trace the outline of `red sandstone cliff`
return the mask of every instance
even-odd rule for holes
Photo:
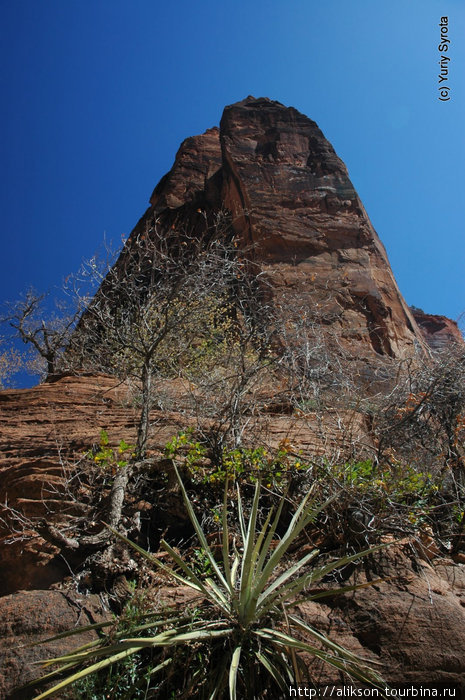
[[[424,345],[423,338],[396,284],[384,249],[348,176],[347,169],[315,123],[294,109],[268,99],[249,98],[225,108],[220,127],[185,140],[179,150],[172,169],[158,184],[151,198],[151,205],[142,222],[152,215],[191,227],[202,214],[224,208],[232,212],[233,226],[247,248],[253,247],[254,256],[273,284],[276,303],[286,305],[298,299],[300,304],[319,308],[324,324],[350,356],[360,358],[401,357]]]
[[[200,217],[226,207],[231,213],[235,232],[273,282],[275,303],[284,306],[293,300],[321,309],[320,318],[328,334],[334,335],[343,351],[370,367],[378,359],[402,357],[425,344],[418,325],[430,346],[441,347],[452,338],[462,341],[456,325],[444,318],[410,312],[398,290],[384,250],[349,179],[346,168],[314,122],[293,109],[267,99],[248,99],[226,108],[220,126],[182,142],[172,169],[155,188],[149,209],[136,227],[138,231],[153,214],[167,225],[195,226]],[[135,411],[125,388],[108,376],[92,377],[68,377],[29,390],[0,392],[0,501],[4,506],[0,540],[0,619],[0,661],[6,671],[0,681],[0,695],[38,672],[29,662],[37,660],[37,648],[16,650],[17,639],[28,642],[101,615],[95,596],[78,597],[56,591],[13,591],[57,585],[79,562],[31,532],[8,529],[8,506],[32,520],[42,515],[55,523],[66,511],[63,464],[76,459],[96,441],[101,427],[108,429],[111,439],[135,440]],[[382,583],[327,605],[302,603],[302,615],[358,653],[387,662],[390,683],[465,682],[463,654],[465,582],[463,566],[447,558],[440,559],[406,541],[382,554],[377,564]],[[320,420],[301,414],[267,416],[270,440],[277,444],[285,437],[309,452],[344,455],[348,436],[363,436],[363,417],[329,412]],[[151,416],[158,429],[152,447],[160,451],[167,440],[189,421],[186,413],[155,409]],[[318,682],[331,684],[339,680],[323,670]],[[167,383],[166,391],[179,400],[179,387]],[[169,507],[166,497],[155,515],[159,519]],[[153,509],[153,504],[143,502],[141,508]]]
[[[426,342],[431,349],[436,350],[442,350],[454,344],[463,345],[464,339],[460,330],[456,322],[444,316],[427,314],[420,309],[416,308],[411,308],[412,312],[416,322]]]

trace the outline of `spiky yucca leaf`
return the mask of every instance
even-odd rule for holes
[[[239,644],[234,650],[231,658],[231,662],[229,670],[229,687],[230,697],[236,697],[237,677],[242,649],[242,648]]]

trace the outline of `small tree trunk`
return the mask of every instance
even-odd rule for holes
[[[117,529],[120,521],[128,482],[131,474],[131,469],[130,465],[126,465],[118,470],[114,480],[110,496],[109,520],[108,524],[115,529]]]
[[[56,368],[55,367],[55,355],[46,355],[45,357],[47,364],[47,376],[53,376],[55,373]]]
[[[138,427],[137,441],[136,450],[138,459],[144,459],[146,451],[150,421],[151,395],[151,375],[149,363],[145,362],[143,367],[142,376],[142,404]]]

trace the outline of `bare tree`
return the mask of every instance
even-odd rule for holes
[[[420,357],[406,361],[399,369],[397,381],[390,394],[379,397],[377,409],[373,418],[373,428],[378,444],[378,457],[379,461],[388,460],[392,454],[402,454],[402,459],[423,468],[439,471],[450,468],[463,484],[465,473],[465,453],[464,448],[465,426],[465,354],[463,348],[457,344],[440,351],[432,352],[429,357]]]
[[[239,308],[237,292],[248,272],[236,253],[228,216],[221,212],[209,223],[205,214],[203,230],[194,234],[174,224],[169,227],[155,219],[147,223],[145,228],[127,241],[117,263],[109,269],[97,271],[94,264],[90,273],[101,275],[100,289],[81,320],[70,347],[70,355],[80,355],[80,362],[89,368],[97,367],[137,381],[141,388],[141,408],[138,422],[137,457],[143,459],[146,453],[150,421],[150,410],[153,404],[153,383],[156,378],[184,377],[188,380],[205,372],[212,357],[216,361],[233,334],[232,325],[237,329],[242,322],[245,309]]]
[[[8,304],[7,312],[0,322],[7,324],[13,329],[14,335],[32,350],[32,355],[24,364],[31,373],[46,376],[54,375],[63,368],[63,354],[68,345],[77,322],[82,312],[83,304],[75,304],[70,299],[62,298],[50,299],[50,293],[39,293],[30,287],[19,301]]]
[[[242,445],[246,434],[257,441],[263,428],[263,418],[273,400],[280,391],[277,371],[279,359],[272,349],[274,333],[271,304],[260,301],[260,274],[253,274],[241,280],[240,288],[235,288],[233,298],[220,309],[206,317],[205,343],[199,346],[196,361],[186,364],[183,373],[188,380],[191,413],[197,418],[197,431],[209,449],[212,458],[220,464],[224,448],[237,448]]]

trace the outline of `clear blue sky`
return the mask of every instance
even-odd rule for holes
[[[1,0],[1,130],[2,168],[1,206],[3,258],[0,299],[14,299],[29,284],[43,290],[57,283],[97,249],[104,234],[115,241],[131,230],[146,207],[154,185],[171,166],[181,140],[219,123],[223,107],[248,95],[267,96],[293,106],[315,120],[347,166],[353,182],[385,246],[401,290],[408,303],[455,318],[465,309],[465,230],[463,214],[465,199],[465,5],[463,0],[332,0],[261,0],[157,2],[153,0]],[[450,102],[438,101],[438,62],[442,54],[449,57]],[[449,54],[439,53],[440,17],[449,16]]]

